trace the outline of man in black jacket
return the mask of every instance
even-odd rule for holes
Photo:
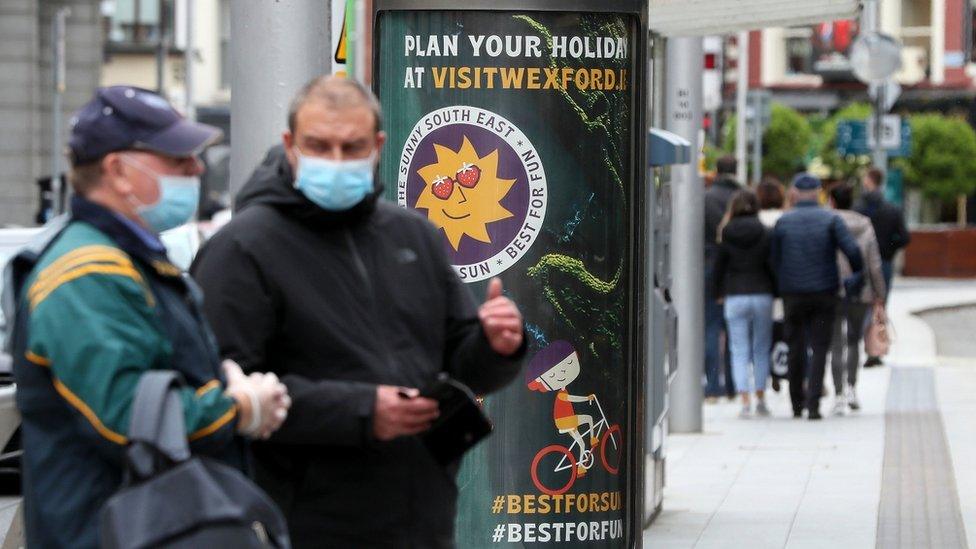
[[[206,310],[224,355],[237,360],[246,370],[265,369],[275,372],[288,387],[294,401],[289,419],[268,443],[254,445],[256,479],[285,511],[295,547],[452,547],[457,491],[454,481],[456,466],[440,467],[418,437],[438,415],[437,402],[419,396],[419,391],[444,370],[481,394],[499,389],[517,375],[525,348],[521,315],[515,305],[501,294],[501,281],[491,281],[488,300],[479,308],[448,262],[441,240],[425,218],[380,199],[381,187],[372,177],[384,139],[377,100],[367,89],[348,79],[325,77],[311,81],[293,101],[283,147],[274,147],[237,197],[235,218],[202,249],[192,269],[206,293]]]
[[[884,174],[879,168],[870,168],[861,180],[864,192],[859,203],[855,208],[857,212],[870,218],[878,242],[882,263],[882,270],[887,291],[885,298],[885,303],[890,295],[893,276],[893,264],[894,258],[898,251],[908,245],[910,241],[910,234],[906,226],[903,213],[900,208],[885,200],[883,193]],[[869,356],[864,367],[870,367],[883,365],[880,357]]]
[[[720,380],[719,372],[720,358],[719,337],[724,325],[724,315],[723,306],[717,302],[717,296],[711,294],[715,285],[714,276],[715,264],[719,249],[718,238],[718,229],[732,196],[742,188],[734,179],[737,167],[736,159],[731,156],[724,156],[718,159],[716,166],[717,178],[705,193],[704,202],[705,292],[705,366],[706,384],[705,393],[706,397],[717,397],[725,394],[731,397],[735,394],[731,374],[730,361],[726,360],[724,387]]]
[[[794,417],[800,418],[803,408],[808,409],[808,419],[821,420],[819,405],[822,392],[826,357],[830,344],[840,282],[836,260],[837,252],[841,251],[848,259],[854,274],[862,270],[862,258],[857,244],[840,217],[819,205],[818,196],[821,183],[816,177],[804,172],[794,177],[793,185],[797,202],[794,209],[783,215],[775,226],[771,246],[771,259],[776,273],[779,290],[784,302],[784,326],[789,347],[789,383]],[[810,351],[808,376],[808,347]],[[807,386],[804,396],[804,380]]]
[[[878,241],[886,287],[890,290],[893,273],[893,260],[898,251],[908,245],[910,241],[910,234],[907,229],[903,213],[900,208],[885,200],[883,193],[884,174],[878,168],[870,168],[861,180],[864,192],[860,201],[855,208],[857,212],[870,218]]]

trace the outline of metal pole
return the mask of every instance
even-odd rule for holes
[[[231,167],[230,190],[233,197],[270,147],[281,142],[281,134],[287,127],[287,111],[291,98],[309,79],[330,72],[332,56],[330,34],[331,2],[312,0],[282,0],[274,2],[263,0],[236,0],[231,3],[231,76],[233,92],[231,102]]]
[[[762,108],[762,98],[759,93],[755,93],[753,101],[753,118],[752,122],[753,132],[753,151],[752,158],[753,170],[752,184],[757,186],[762,176],[762,137],[763,131]]]
[[[157,92],[161,95],[165,95],[165,64],[168,51],[168,45],[166,35],[165,15],[167,0],[160,0],[158,6],[158,38],[156,52],[156,82]]]
[[[877,87],[877,96],[874,108],[874,129],[875,141],[872,153],[872,162],[873,166],[880,169],[886,176],[887,172],[888,156],[887,151],[883,146],[882,142],[883,126],[884,128],[883,119],[885,112],[885,85],[882,84]]]
[[[192,121],[196,118],[195,113],[193,78],[195,48],[194,35],[194,19],[195,15],[194,10],[195,0],[185,0],[185,21],[186,35],[184,53],[184,96],[185,101],[184,110],[185,116]]]
[[[53,195],[52,203],[55,214],[63,213],[65,205],[62,199],[61,158],[63,153],[62,142],[62,122],[63,96],[66,86],[65,36],[66,20],[71,13],[70,8],[64,7],[57,11],[52,22],[52,52],[53,60],[52,64],[53,88],[52,113],[51,188]]]
[[[882,147],[883,118],[885,111],[885,82],[878,82],[876,86],[877,91],[874,104],[874,115],[873,126],[875,141],[872,153],[872,164],[886,174],[887,170],[887,151]],[[876,0],[865,0],[863,8],[862,21],[865,32],[880,31],[880,2]]]
[[[744,184],[747,180],[747,145],[746,120],[749,67],[749,33],[744,31],[737,34],[737,48],[738,52],[737,67],[736,108],[736,150],[737,170],[736,177],[740,184]]]
[[[704,312],[704,190],[698,169],[697,155],[702,117],[702,82],[703,58],[702,39],[698,37],[670,38],[667,45],[666,88],[666,128],[689,141],[695,156],[689,164],[675,166],[672,170],[672,233],[671,260],[673,272],[673,297],[678,316],[678,370],[671,388],[670,431],[682,433],[702,431]]]

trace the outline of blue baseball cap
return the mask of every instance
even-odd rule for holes
[[[174,157],[189,157],[199,153],[208,146],[220,140],[222,132],[216,127],[187,120],[175,110],[167,100],[154,92],[133,86],[112,86],[97,89],[93,99],[82,107],[71,120],[71,131],[69,142],[73,164],[84,164],[98,160],[110,153],[122,150],[144,150]]]
[[[803,172],[803,173],[796,174],[792,180],[792,184],[796,189],[805,191],[816,190],[821,187],[821,182],[819,178],[809,173]]]

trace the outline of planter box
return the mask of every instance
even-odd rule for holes
[[[932,228],[911,231],[911,242],[905,251],[904,275],[916,277],[958,278],[976,278],[976,228],[961,229],[957,228]]]

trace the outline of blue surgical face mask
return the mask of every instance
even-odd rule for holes
[[[311,201],[323,209],[331,211],[342,211],[350,209],[374,191],[373,176],[376,156],[375,152],[368,157],[363,159],[336,161],[302,155],[296,146],[294,151],[298,159],[298,166],[295,187],[299,190]]]
[[[198,207],[200,192],[200,178],[195,176],[161,175],[133,159],[127,159],[128,163],[140,171],[155,178],[159,187],[160,195],[159,200],[153,204],[135,204],[137,213],[151,230],[158,234],[186,223],[192,219]]]

